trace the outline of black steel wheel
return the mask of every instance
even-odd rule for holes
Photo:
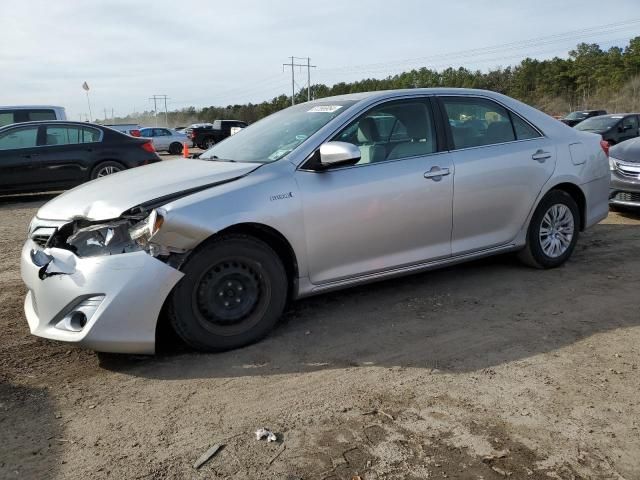
[[[193,255],[182,269],[185,275],[172,292],[169,303],[170,320],[175,330],[186,343],[196,349],[207,351],[217,351],[235,348],[254,342],[267,335],[282,313],[286,302],[287,290],[287,276],[281,261],[275,252],[267,245],[251,236],[230,235],[218,238]]]
[[[183,146],[180,142],[175,142],[169,145],[169,153],[175,155],[181,154],[183,150]]]

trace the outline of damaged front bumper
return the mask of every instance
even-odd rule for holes
[[[153,354],[155,350],[156,328],[158,317],[164,301],[171,290],[184,274],[143,250],[111,255],[88,257],[79,257],[72,252],[58,248],[43,248],[30,238],[24,245],[21,256],[21,274],[28,291],[25,301],[25,313],[32,334],[49,339],[69,342],[99,351],[122,353],[134,353]]]

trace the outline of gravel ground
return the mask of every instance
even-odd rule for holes
[[[559,270],[539,271],[520,266],[510,255],[303,300],[292,305],[275,333],[257,345],[224,354],[200,355],[177,345],[155,357],[98,354],[30,336],[21,308],[25,290],[20,281],[18,258],[29,219],[49,196],[38,195],[0,199],[0,327],[0,478],[279,479],[420,479],[425,478],[514,479],[640,479],[640,319],[638,303],[640,280],[640,215],[612,214],[603,223],[582,235],[572,260]],[[197,458],[216,442],[225,447],[198,471],[192,467]],[[276,443],[257,442],[254,431],[267,426],[279,435]]]

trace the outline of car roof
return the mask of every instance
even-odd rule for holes
[[[9,105],[11,106],[0,106],[0,109],[40,109],[44,108],[59,109],[63,109],[65,108],[61,106],[47,105],[17,105],[13,106]]]
[[[638,113],[615,113],[613,114],[608,114],[599,116],[602,117],[608,117],[613,118],[618,117],[622,117],[634,115],[638,115]]]
[[[433,88],[424,88],[402,89],[385,90],[364,92],[352,93],[322,98],[309,102],[310,104],[319,103],[335,100],[350,101],[357,101],[391,98],[397,96],[399,97],[409,95],[474,95],[487,96],[497,98],[503,95],[493,91],[480,89],[458,88],[435,87]]]
[[[2,128],[18,126],[22,127],[32,125],[38,125],[51,124],[60,125],[64,124],[66,125],[83,126],[98,127],[102,127],[102,125],[92,123],[64,120],[40,120],[38,121],[32,121],[15,123],[6,125]]]

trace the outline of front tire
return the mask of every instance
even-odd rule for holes
[[[281,260],[269,246],[253,237],[242,235],[226,235],[218,238],[193,255],[181,269],[185,275],[173,290],[168,303],[169,319],[176,333],[192,348],[209,352],[229,350],[253,343],[265,337],[280,318],[286,304],[288,287],[287,276]]]
[[[580,217],[578,206],[573,198],[566,192],[559,190],[552,190],[542,199],[533,215],[528,229],[526,246],[518,255],[519,259],[525,264],[535,268],[546,269],[558,267],[569,259],[576,245],[579,233]]]

